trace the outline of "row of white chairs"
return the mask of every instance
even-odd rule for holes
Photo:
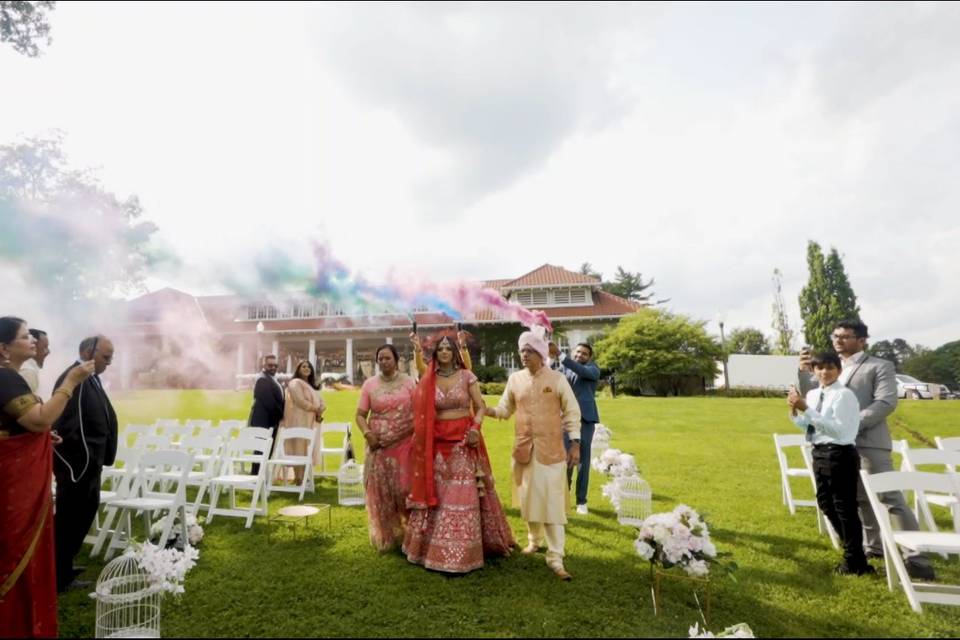
[[[960,437],[948,438],[936,437],[937,448],[911,448],[905,440],[893,441],[893,452],[901,456],[900,470],[870,475],[861,470],[862,482],[878,521],[883,541],[888,587],[893,591],[896,581],[902,586],[912,609],[922,613],[921,602],[960,605],[960,585],[953,585],[913,582],[907,573],[899,547],[918,553],[936,553],[946,558],[952,553],[960,557],[960,477],[956,474],[960,463]],[[823,518],[815,501],[794,499],[789,478],[808,477],[813,481],[810,447],[802,435],[775,435],[774,439],[780,468],[783,501],[794,515],[797,507],[810,506],[817,508],[818,522]],[[894,531],[886,506],[882,502],[882,494],[896,491],[913,494],[913,508],[922,531]],[[948,508],[952,516],[952,531],[939,531],[930,505]],[[804,467],[789,467],[784,449],[799,445],[804,463]],[[931,465],[943,470],[937,473],[921,470]],[[829,527],[835,547],[838,541]]]
[[[319,441],[320,430],[308,428],[284,428],[279,431],[276,446],[270,455],[273,440],[270,429],[245,426],[236,437],[225,442],[215,436],[185,435],[174,449],[162,436],[142,436],[136,440],[142,447],[119,447],[115,465],[104,468],[103,478],[106,488],[101,491],[101,504],[105,511],[102,524],[97,518],[94,531],[86,540],[93,545],[92,555],[97,555],[104,547],[107,560],[117,550],[125,547],[132,535],[134,514],[142,517],[149,533],[154,514],[161,513],[164,520],[159,544],[165,546],[178,515],[183,525],[187,513],[198,514],[205,509],[209,523],[218,515],[244,517],[248,529],[256,515],[267,515],[269,493],[274,492],[295,492],[303,500],[304,493],[315,488],[313,452]],[[287,467],[303,467],[302,481],[294,486],[277,485],[273,479]],[[307,448],[303,455],[287,454],[287,442],[304,441]],[[250,506],[239,506],[236,497],[238,489],[252,492]],[[190,486],[197,487],[196,497],[188,504],[185,489]],[[229,491],[229,506],[219,506],[224,491]],[[350,423],[346,423],[336,432],[349,433]],[[339,452],[346,446],[328,450]],[[185,525],[182,534],[186,540],[187,533]],[[243,467],[250,464],[249,473]],[[203,503],[207,494],[210,502]]]
[[[217,426],[212,424],[189,426],[176,426],[166,425],[162,432],[158,430],[158,425],[128,425],[122,434],[121,442],[129,442],[133,437],[131,448],[152,450],[172,448],[179,448],[184,439],[196,437],[215,437],[226,443],[242,430],[249,428],[244,421],[222,420]],[[318,454],[319,469],[315,475],[334,478],[346,457],[350,436],[351,423],[322,423],[318,429]],[[193,420],[188,422],[200,423],[205,421]],[[279,429],[280,434],[290,428]],[[158,423],[168,422],[159,419]],[[199,428],[199,436],[195,434]],[[334,458],[331,463],[330,457]]]
[[[152,424],[128,424],[124,430],[123,436],[127,438],[131,436],[136,437],[164,435],[174,442],[185,436],[198,434],[219,436],[222,440],[227,440],[233,437],[243,428],[247,426],[246,422],[242,420],[220,420],[217,425],[213,425],[213,421],[208,419],[188,419],[182,425],[178,419],[158,419]]]

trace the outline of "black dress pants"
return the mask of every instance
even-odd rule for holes
[[[69,473],[63,472],[55,462],[57,485],[56,493],[55,532],[55,547],[57,582],[57,591],[63,591],[73,581],[73,559],[82,548],[83,542],[99,509],[101,478],[101,466],[91,462],[91,465],[77,483],[72,482]]]
[[[863,541],[862,524],[858,514],[857,491],[859,477],[860,457],[854,445],[814,445],[812,456],[814,477],[817,489],[816,496],[819,507],[842,540],[845,563],[852,568],[861,568],[867,564],[862,545]]]

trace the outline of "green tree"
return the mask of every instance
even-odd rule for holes
[[[621,318],[616,327],[594,345],[597,363],[601,368],[615,371],[619,388],[636,393],[651,390],[660,395],[679,395],[684,389],[693,386],[701,389],[705,381],[713,381],[717,372],[717,361],[722,358],[722,349],[718,342],[706,333],[703,322],[694,321],[684,316],[653,308],[645,308],[635,313]]]
[[[960,383],[960,340],[947,343],[931,351],[924,350],[918,346],[917,353],[904,364],[904,372],[922,381],[943,384],[956,388]]]
[[[156,228],[152,223],[139,220],[143,210],[136,195],[123,200],[104,189],[90,173],[71,169],[61,147],[63,136],[56,134],[50,137],[31,138],[19,143],[0,146],[0,225],[5,230],[0,236],[0,259],[20,272],[28,285],[40,287],[66,300],[102,298],[140,288],[146,267],[158,257],[150,253],[148,243]]]
[[[805,341],[816,351],[832,350],[832,345],[829,337],[837,322],[847,319],[860,319],[860,309],[857,304],[855,295],[843,267],[842,261],[836,249],[832,248],[829,256],[825,258],[820,246],[811,240],[808,244],[807,258],[809,273],[809,279],[799,296],[800,309],[804,327]]]
[[[55,8],[55,1],[0,0],[0,42],[6,42],[11,44],[17,52],[34,58],[39,55],[40,49],[37,42],[45,42],[48,46],[51,42],[48,12]]]
[[[588,262],[583,262],[578,271],[580,274],[590,276],[602,281],[602,276],[599,272],[595,271],[591,264]]]
[[[645,283],[640,272],[633,273],[625,270],[618,265],[616,274],[614,278],[613,282],[603,282],[601,286],[604,291],[632,301],[648,304],[655,292],[644,293],[655,283],[652,278]]]
[[[778,268],[775,268],[773,274],[774,294],[772,327],[775,331],[773,353],[780,355],[790,355],[794,353],[792,344],[794,333],[789,325],[789,321],[782,295],[782,275]]]
[[[732,353],[758,355],[768,355],[772,352],[767,338],[760,330],[750,327],[743,328],[735,328],[726,340],[726,348],[728,353]]]
[[[905,364],[919,353],[926,350],[920,346],[914,347],[902,339],[898,338],[892,341],[883,340],[869,346],[867,350],[869,354],[893,362],[897,371],[902,372]]]

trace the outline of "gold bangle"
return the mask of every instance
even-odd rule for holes
[[[53,393],[54,396],[58,393],[61,393],[66,396],[67,400],[70,400],[72,397],[72,392],[65,388],[61,386],[56,389]]]

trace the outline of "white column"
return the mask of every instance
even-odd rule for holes
[[[286,365],[286,373],[288,374],[292,374],[292,369],[293,365],[292,360],[292,355],[288,354]]]
[[[240,375],[244,373],[244,346],[242,342],[239,342],[237,348],[236,374]]]
[[[122,345],[122,349],[120,353],[121,375],[121,389],[126,389],[130,388],[130,379],[131,375],[130,364],[130,344],[128,343]]]
[[[386,344],[393,344],[393,340],[392,336],[388,336],[387,338],[386,336]]]
[[[310,339],[309,341],[308,360],[313,368],[317,366],[316,359],[316,339]]]
[[[351,385],[354,381],[354,372],[353,368],[354,366],[353,357],[353,339],[349,337],[346,341],[346,373]]]
[[[271,353],[275,356],[279,357],[279,343],[277,340],[273,340],[272,345]]]

